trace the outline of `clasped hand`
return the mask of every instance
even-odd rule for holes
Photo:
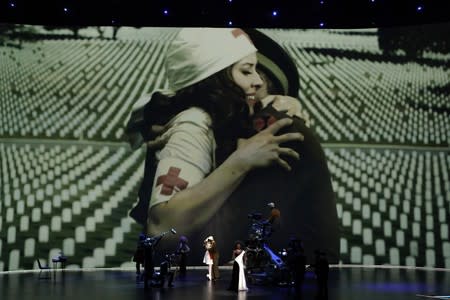
[[[299,132],[291,133],[287,133],[277,136],[276,133],[283,128],[292,124],[292,119],[286,118],[278,121],[248,139],[238,139],[238,147],[235,154],[236,154],[244,165],[250,169],[265,167],[272,165],[277,164],[287,170],[291,170],[291,167],[282,156],[287,156],[299,160],[299,154],[291,148],[284,147],[280,147],[280,144],[292,141],[303,141],[304,139],[303,135]]]
[[[276,133],[283,128],[292,124],[293,120],[289,118],[285,118],[279,120],[248,139],[239,139],[236,154],[242,165],[249,170],[256,168],[269,166],[275,164],[277,164],[287,170],[291,170],[291,166],[281,156],[285,155],[298,160],[299,158],[299,154],[291,148],[284,147],[280,147],[280,144],[292,141],[304,141],[304,136],[298,132],[284,134],[277,136]],[[159,137],[147,143],[147,146],[151,148],[160,148],[164,146],[167,140],[160,135]],[[167,129],[163,126],[155,125],[150,129],[155,133],[162,133]]]

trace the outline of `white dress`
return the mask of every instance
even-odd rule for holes
[[[208,265],[213,265],[213,260],[210,256],[208,249],[206,252],[205,250],[204,260],[203,258],[203,263],[207,264]]]
[[[239,266],[239,274],[238,287],[238,291],[247,291],[248,289],[246,284],[245,273],[244,268],[245,270],[243,259],[245,252],[246,251],[242,251],[235,259]]]

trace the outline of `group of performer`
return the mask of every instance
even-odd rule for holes
[[[147,238],[142,232],[139,236],[136,250],[134,254],[133,259],[136,265],[136,272],[137,282],[145,281],[146,286],[148,280],[153,280],[150,286],[164,287],[165,277],[169,276],[168,286],[172,288],[175,272],[171,268],[176,266],[178,276],[182,277],[186,276],[187,264],[187,258],[190,248],[188,244],[188,240],[185,236],[181,236],[179,242],[179,246],[173,254],[168,254],[160,265],[168,268],[164,270],[160,269],[159,273],[154,271],[154,255],[157,242],[153,238],[154,244],[146,243]],[[244,270],[245,268],[244,257],[245,251],[240,241],[236,243],[235,248],[232,252],[233,270],[232,280],[230,286],[230,290],[238,291],[247,290]],[[215,282],[220,279],[219,264],[219,253],[216,242],[213,236],[208,236],[204,241],[203,246],[205,250],[203,261],[208,267],[207,280]],[[140,270],[144,266],[144,273]]]
[[[188,244],[188,240],[185,236],[181,236],[179,240],[179,245],[174,253],[165,256],[165,260],[160,264],[160,271],[156,273],[153,267],[153,257],[157,241],[153,239],[154,245],[146,243],[147,238],[142,233],[139,237],[138,246],[133,259],[136,263],[136,271],[138,282],[144,281],[146,289],[150,286],[163,288],[167,282],[167,287],[173,287],[176,274],[180,277],[186,276],[187,258],[190,248]],[[317,299],[328,299],[328,279],[329,265],[326,254],[323,251],[315,250],[315,262],[307,267],[302,240],[292,237],[284,255],[285,270],[284,277],[280,277],[284,284],[291,287],[294,287],[296,291],[301,293],[306,271],[313,270],[315,273],[317,281]],[[228,290],[236,292],[248,291],[247,280],[249,274],[246,267],[247,258],[246,253],[247,246],[242,241],[236,241],[232,254],[232,260],[228,263],[233,265]],[[220,279],[219,264],[219,252],[217,249],[217,243],[213,236],[208,236],[204,241],[203,246],[205,250],[203,261],[208,267],[208,271],[206,275],[208,281],[214,282]],[[141,266],[144,266],[144,275],[141,271]]]
[[[166,281],[168,287],[172,287],[177,272],[179,277],[186,276],[188,256],[190,249],[187,236],[180,236],[178,245],[173,253],[165,255],[158,272],[154,272],[154,256],[157,245],[165,233],[151,239],[141,232],[138,239],[138,245],[133,258],[136,263],[136,273],[138,282],[144,281],[147,288],[150,280],[150,286],[164,287]],[[283,259],[283,265],[278,265],[281,273],[277,283],[294,287],[301,292],[306,270],[314,270],[316,276],[318,289],[317,294],[319,299],[327,299],[327,283],[329,266],[326,253],[316,250],[314,263],[307,268],[307,261],[302,241],[297,238],[291,238],[286,249],[279,253]],[[250,234],[248,242],[236,241],[233,248],[231,258],[228,264],[233,266],[230,284],[228,290],[237,292],[248,290],[247,279],[250,275],[251,267],[247,268],[248,256],[259,243],[260,251],[268,250],[267,240],[273,232],[277,232],[271,227],[280,222],[281,213],[273,202],[267,204],[270,210],[268,217],[260,220],[260,214],[251,214],[252,220],[256,218],[263,228],[262,232],[267,228],[267,232],[260,235]],[[203,242],[204,251],[203,262],[209,268],[206,276],[208,281],[214,282],[220,279],[219,260],[220,255],[217,242],[211,234]],[[262,261],[262,265],[256,267],[264,269],[271,261]],[[141,266],[144,266],[144,274],[141,273]]]

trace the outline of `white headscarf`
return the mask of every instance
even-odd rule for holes
[[[250,54],[255,53],[257,50],[245,32],[238,28],[183,28],[179,32],[168,48],[165,61],[166,77],[168,84],[168,89],[156,89],[150,94],[142,97],[136,101],[132,107],[132,112],[127,120],[125,124],[131,124],[143,120],[143,107],[148,103],[151,98],[153,93],[160,92],[165,95],[170,96],[174,95],[177,91],[196,83],[232,65]],[[132,147],[136,148],[140,146],[143,141],[142,133],[136,132],[130,135],[135,137],[137,140]]]
[[[198,82],[232,65],[257,50],[249,38],[241,29],[235,28],[183,28],[178,34],[169,47],[166,56],[165,66],[170,90],[174,92]]]

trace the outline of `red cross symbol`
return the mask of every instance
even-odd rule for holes
[[[268,117],[270,118],[264,118],[260,117],[253,120],[253,126],[255,130],[259,132],[260,131],[266,128],[276,122],[278,120],[273,116]]]
[[[266,124],[265,123],[264,119],[262,118],[258,118],[253,120],[253,126],[255,130],[259,132],[259,131],[263,130]]]
[[[267,126],[269,126],[276,122],[277,120],[274,116],[270,116],[268,120],[267,121]]]
[[[156,186],[158,186],[162,184],[161,194],[164,195],[170,195],[172,194],[175,187],[179,188],[181,190],[185,189],[187,187],[188,183],[188,182],[177,176],[181,173],[181,169],[173,167],[170,167],[167,174],[166,175],[162,175],[157,178],[157,181]]]
[[[239,28],[236,28],[232,30],[232,33],[235,38],[237,38],[242,35],[243,35],[253,44],[252,40],[249,37],[243,30]]]

